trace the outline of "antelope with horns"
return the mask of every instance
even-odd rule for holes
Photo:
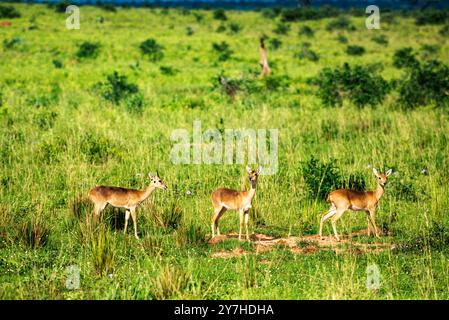
[[[156,188],[163,189],[167,189],[167,185],[156,175],[154,176],[149,172],[150,185],[143,191],[118,187],[104,186],[98,186],[90,190],[88,194],[89,199],[94,203],[94,216],[97,221],[102,210],[109,204],[115,207],[126,209],[125,218],[124,233],[126,236],[126,232],[130,214],[133,221],[135,238],[139,239],[137,232],[137,228],[136,209],[141,203],[147,199]]]
[[[251,203],[256,193],[256,186],[258,177],[262,169],[261,167],[256,171],[247,166],[246,168],[251,184],[251,188],[247,191],[237,191],[225,188],[220,188],[214,191],[211,195],[212,202],[214,209],[214,215],[211,222],[212,232],[212,237],[215,237],[215,230],[217,231],[217,235],[221,235],[218,226],[218,222],[222,215],[228,210],[232,210],[239,211],[240,219],[239,240],[241,240],[241,236],[243,224],[245,222],[246,234],[246,239],[249,240],[248,223],[248,212],[251,207]]]
[[[344,189],[339,189],[334,191],[329,194],[326,200],[327,202],[331,203],[330,210],[321,218],[319,232],[320,239],[322,236],[322,228],[325,221],[332,217],[332,227],[337,241],[340,241],[336,228],[336,223],[347,210],[358,211],[365,211],[367,215],[366,217],[368,226],[368,235],[371,235],[371,223],[372,223],[376,237],[379,237],[375,219],[375,210],[378,205],[378,203],[384,192],[384,188],[387,182],[387,178],[392,172],[392,168],[385,173],[378,173],[374,167],[373,169],[374,174],[378,179],[378,185],[375,191],[367,191],[363,192]]]

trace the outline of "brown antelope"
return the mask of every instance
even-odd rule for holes
[[[262,69],[261,74],[262,76],[266,76],[270,74],[271,71],[268,63],[267,54],[266,52],[264,40],[265,40],[264,37],[260,37],[260,45],[259,49],[260,55],[260,64]]]
[[[248,165],[246,169],[248,173],[251,184],[250,190],[246,191],[237,191],[225,188],[220,188],[214,191],[211,195],[212,202],[214,209],[214,215],[211,222],[212,232],[212,237],[215,237],[215,228],[218,236],[220,233],[218,226],[218,222],[222,215],[228,210],[232,210],[239,211],[240,215],[240,219],[239,240],[241,240],[241,236],[243,224],[245,221],[246,235],[246,239],[249,240],[248,223],[248,212],[251,207],[251,203],[256,193],[256,186],[258,177],[262,170],[261,166],[257,171],[253,171]]]
[[[375,191],[367,191],[363,192],[344,189],[339,189],[334,191],[329,194],[326,200],[327,202],[332,203],[330,209],[321,219],[319,233],[320,238],[322,238],[322,228],[325,221],[332,217],[332,227],[337,241],[340,241],[336,228],[336,223],[347,210],[358,211],[365,211],[367,215],[366,217],[368,226],[368,235],[371,235],[371,223],[372,223],[376,237],[379,237],[375,219],[375,210],[378,205],[378,203],[384,192],[384,188],[387,182],[387,178],[392,173],[392,169],[388,170],[385,174],[381,173],[379,174],[375,168],[373,168],[373,172],[378,179],[378,185]]]
[[[139,240],[137,233],[137,228],[136,209],[141,203],[147,199],[156,188],[167,189],[166,185],[157,175],[155,176],[149,173],[149,177],[151,181],[150,185],[143,191],[118,187],[104,186],[98,186],[90,190],[88,194],[89,199],[94,203],[94,216],[97,221],[102,210],[109,204],[115,207],[126,209],[125,218],[124,234],[126,234],[129,216],[131,215],[133,221],[135,238]]]

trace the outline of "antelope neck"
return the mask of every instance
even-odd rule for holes
[[[377,188],[376,189],[375,193],[377,201],[378,200],[379,200],[383,194],[384,192],[384,187],[379,183]]]
[[[151,185],[149,185],[145,190],[143,194],[143,198],[146,199],[156,188],[155,186]]]

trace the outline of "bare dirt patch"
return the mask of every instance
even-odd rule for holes
[[[339,243],[333,236],[324,236],[321,238],[317,235],[278,237],[262,234],[252,234],[249,240],[255,244],[257,253],[269,251],[275,247],[282,246],[288,247],[292,253],[303,254],[309,254],[317,252],[321,250],[332,250],[338,253],[349,252],[360,255],[369,252],[379,252],[392,249],[392,245],[387,243],[378,242],[368,243],[363,243],[352,240],[353,236],[363,235],[367,235],[367,230],[361,230],[348,236],[340,236],[341,240]],[[242,248],[237,248],[231,251],[225,250],[213,253],[211,257],[217,257],[226,258],[240,256],[246,253]],[[230,239],[238,239],[238,234],[232,233],[230,234],[217,236],[208,241],[211,246]]]

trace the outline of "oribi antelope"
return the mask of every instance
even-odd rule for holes
[[[322,228],[325,221],[331,218],[333,231],[337,241],[340,241],[336,228],[336,223],[347,210],[358,211],[365,211],[367,215],[366,217],[368,226],[368,235],[371,235],[371,223],[373,226],[376,237],[380,237],[377,229],[375,215],[375,209],[377,208],[379,201],[383,194],[385,185],[386,185],[388,176],[392,173],[392,168],[385,173],[378,173],[374,167],[373,170],[374,174],[378,179],[378,187],[373,191],[364,191],[364,192],[345,189],[339,189],[334,191],[329,194],[326,200],[331,204],[330,210],[321,218],[319,232],[320,239],[322,236]]]
[[[212,232],[212,237],[215,237],[215,230],[217,231],[217,235],[221,235],[218,226],[218,222],[222,215],[228,210],[232,210],[239,211],[240,219],[239,240],[241,240],[241,236],[243,224],[245,222],[246,235],[246,239],[249,240],[248,223],[249,218],[248,216],[248,212],[251,207],[251,204],[256,192],[257,179],[262,169],[261,167],[256,171],[247,166],[246,168],[251,185],[250,191],[240,191],[224,188],[220,188],[211,193],[211,197],[214,210],[214,215],[211,222]]]
[[[126,233],[129,217],[131,215],[133,221],[135,238],[139,239],[137,232],[137,226],[136,209],[141,203],[147,199],[156,188],[163,189],[167,189],[167,186],[157,175],[153,176],[150,172],[149,174],[150,184],[144,191],[118,187],[104,186],[97,186],[90,190],[88,194],[89,199],[94,203],[94,215],[97,220],[100,215],[101,211],[109,204],[115,207],[126,209],[125,218],[124,234],[126,235]]]

